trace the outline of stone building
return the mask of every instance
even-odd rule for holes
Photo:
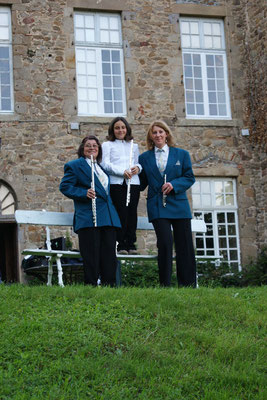
[[[145,151],[145,138],[148,124],[156,118],[164,119],[171,127],[177,145],[190,152],[197,181],[190,192],[193,211],[196,217],[204,217],[209,230],[205,236],[196,235],[197,254],[208,255],[221,254],[229,261],[233,269],[237,269],[251,257],[255,257],[266,241],[266,214],[267,172],[265,127],[266,101],[265,49],[266,43],[266,3],[259,0],[198,0],[0,0],[0,235],[0,260],[2,276],[11,281],[22,281],[20,250],[24,247],[43,245],[45,234],[44,228],[30,227],[18,229],[14,219],[14,209],[72,211],[72,202],[62,196],[58,189],[65,162],[76,157],[76,152],[81,139],[89,133],[97,135],[102,143],[106,138],[108,124],[114,116],[124,115],[130,123],[141,152]],[[150,237],[138,236],[139,248],[153,249],[156,241]],[[144,195],[139,206],[139,215],[146,215]]]

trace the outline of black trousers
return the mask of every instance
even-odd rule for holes
[[[127,186],[125,182],[121,185],[114,184],[110,185],[110,194],[114,205],[116,209],[119,216],[122,227],[121,229],[117,231],[118,250],[124,250],[135,249],[136,236],[137,220],[137,208],[139,200],[140,194],[140,185],[131,185],[130,194],[130,203],[126,208]]]
[[[173,244],[173,238],[174,236],[174,241],[176,253],[176,267],[178,286],[187,286],[196,287],[196,264],[192,238],[191,225],[191,219],[156,219],[152,221],[157,237],[158,257],[159,279],[161,286],[170,286],[171,282],[172,268]],[[173,234],[172,236],[171,226],[173,229]]]
[[[98,278],[101,278],[101,284],[106,285],[115,286],[116,282],[116,270],[117,266],[116,249],[116,227],[105,226],[107,227],[101,227],[83,228],[78,231],[79,245],[81,255],[83,259],[84,271],[84,283],[96,286]]]

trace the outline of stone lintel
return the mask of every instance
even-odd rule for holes
[[[95,10],[114,11],[121,11],[126,10],[128,9],[125,3],[125,0],[73,0],[67,0],[67,5],[68,7],[77,8],[91,9]]]
[[[226,176],[232,177],[236,177],[240,174],[237,168],[229,166],[222,166],[224,165],[216,167],[214,166],[211,168],[200,168],[196,167],[196,168],[193,166],[194,175],[197,177],[208,177],[212,176],[221,177],[219,176],[228,177]]]
[[[184,15],[197,16],[222,17],[226,17],[226,8],[223,6],[210,6],[191,4],[173,4],[171,8],[172,12],[175,13]]]

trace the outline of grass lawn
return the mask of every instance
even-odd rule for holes
[[[80,286],[57,287],[12,285],[0,285],[0,399],[24,400],[28,399],[71,400],[93,399],[118,400],[185,400],[246,400],[267,399],[266,378],[266,287],[235,289],[185,289],[95,288]]]

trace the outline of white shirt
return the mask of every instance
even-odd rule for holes
[[[159,159],[161,152],[157,150],[162,150],[163,150],[162,155],[163,157],[164,169],[166,168],[169,152],[169,146],[166,144],[165,144],[162,149],[157,148],[156,146],[154,147],[156,162],[156,163],[159,168]]]
[[[116,139],[115,141],[107,141],[102,144],[102,160],[101,165],[110,176],[110,184],[123,184],[124,178],[124,172],[129,169],[130,163],[130,155],[131,141],[120,140]],[[138,162],[139,152],[138,146],[135,142],[133,145],[132,161],[131,166],[138,166],[141,173],[142,167]],[[135,185],[139,185],[140,181],[138,175],[134,175],[131,179],[131,184]]]
[[[98,165],[96,161],[94,164],[94,168],[95,174],[98,178],[100,182],[104,188],[107,193],[108,193],[108,177],[99,165]],[[91,160],[88,158],[86,158],[86,160],[90,167],[91,167]]]

